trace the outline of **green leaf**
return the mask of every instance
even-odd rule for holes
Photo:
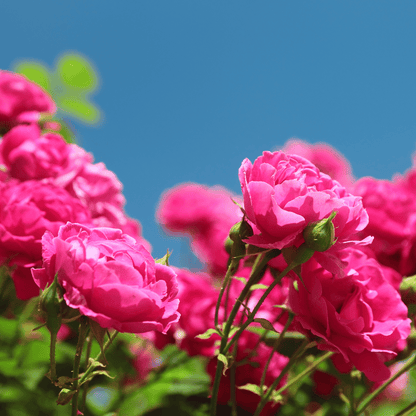
[[[75,390],[72,390],[65,388],[60,391],[60,392],[56,403],[59,405],[65,405],[69,403],[76,392]]]
[[[268,289],[269,286],[268,285],[260,284],[256,284],[254,285],[249,289],[252,291],[258,289]]]
[[[247,282],[247,279],[243,277],[232,276],[232,278],[241,282],[244,284],[248,283]]]
[[[57,68],[58,72],[63,82],[70,87],[89,91],[93,91],[98,86],[98,77],[90,62],[80,55],[74,54],[67,54],[58,59]]]
[[[217,356],[218,360],[222,362],[224,365],[223,371],[223,375],[225,375],[225,373],[228,368],[228,360],[226,356],[222,354],[218,354]]]
[[[211,328],[210,328],[202,334],[195,336],[195,338],[204,339],[208,339],[214,334],[222,335],[215,329]]]
[[[155,260],[155,263],[161,264],[167,266],[169,266],[169,260],[168,262],[170,255],[171,257],[171,254],[168,249],[166,255],[159,259]]]
[[[252,384],[249,383],[242,386],[236,386],[240,389],[249,391],[257,395],[261,396],[261,390],[259,385],[253,384]],[[265,386],[263,386],[263,389],[264,391],[268,388]]]
[[[27,62],[21,61],[14,67],[14,71],[19,73],[23,75],[30,80],[34,82],[40,86],[46,91],[50,92],[50,75],[48,69],[43,65],[39,63],[35,62],[25,61]]]
[[[260,324],[264,329],[275,332],[277,333],[277,332],[273,326],[271,322],[264,318],[256,318],[252,321],[255,322],[260,323]]]
[[[85,99],[79,96],[74,96],[66,95],[59,100],[58,104],[61,109],[89,123],[95,123],[99,121],[100,117],[100,113],[97,107],[96,107]]]

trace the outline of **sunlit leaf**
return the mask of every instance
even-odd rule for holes
[[[58,72],[64,83],[71,87],[92,91],[97,87],[98,82],[97,75],[89,61],[80,55],[74,54],[66,54],[58,60],[57,67]]]
[[[90,123],[94,123],[98,121],[100,117],[100,113],[97,107],[96,107],[85,99],[77,96],[63,96],[58,103],[59,107],[63,110],[68,112],[85,121]]]

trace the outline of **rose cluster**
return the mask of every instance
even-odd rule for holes
[[[385,363],[393,358],[405,347],[410,331],[410,320],[407,316],[407,308],[401,299],[398,290],[403,274],[416,270],[413,253],[416,195],[411,194],[415,175],[411,172],[387,185],[380,181],[367,179],[355,182],[348,162],[333,149],[326,145],[312,145],[292,140],[285,146],[284,151],[266,152],[252,163],[247,159],[243,161],[239,171],[242,198],[222,188],[211,188],[196,184],[180,185],[164,193],[157,214],[158,220],[168,233],[185,234],[190,236],[192,249],[207,268],[203,279],[178,270],[182,316],[171,335],[170,342],[175,342],[192,354],[212,355],[216,334],[207,340],[195,339],[195,334],[202,333],[213,326],[215,297],[207,281],[226,273],[228,257],[224,244],[231,226],[243,219],[253,232],[242,240],[246,245],[246,253],[274,250],[283,253],[269,262],[270,270],[279,273],[290,263],[290,254],[307,244],[305,230],[330,217],[333,235],[328,234],[331,242],[324,250],[314,250],[313,254],[298,271],[301,277],[293,272],[274,288],[257,313],[258,318],[264,317],[280,332],[287,318],[275,305],[284,305],[295,315],[289,330],[301,333],[316,342],[318,349],[334,352],[333,361],[340,371],[349,371],[354,367],[363,372],[370,381],[381,382],[389,377],[390,371]],[[236,385],[259,384],[253,372],[246,371],[244,380],[239,378],[244,366],[237,366]],[[224,404],[229,400],[229,379],[223,376],[218,400]],[[242,289],[238,281],[232,280],[228,299],[235,300]],[[255,307],[260,290],[254,290],[245,306],[249,310]],[[241,263],[236,275],[249,277],[250,263]],[[274,281],[268,270],[260,282],[266,287]],[[237,400],[239,406],[254,411],[238,393]],[[237,343],[239,351],[247,341],[244,331]],[[234,322],[244,323],[245,319],[242,307]],[[286,364],[284,358],[275,352],[274,358],[280,361],[280,370]],[[222,304],[218,315],[226,318],[228,313]],[[259,352],[254,360],[261,359],[260,367],[265,365]],[[391,192],[383,192],[383,187],[390,186]],[[209,369],[213,378],[212,363]]]
[[[331,147],[321,144],[313,146],[298,140],[290,140],[282,150],[264,153],[253,162],[245,158],[238,172],[241,188],[241,196],[222,188],[189,183],[170,189],[162,195],[156,218],[167,233],[188,235],[191,247],[206,269],[197,273],[156,263],[149,252],[151,246],[142,238],[140,224],[126,215],[122,185],[115,175],[76,144],[69,144],[55,131],[45,131],[41,115],[51,117],[57,109],[53,100],[40,88],[19,75],[0,70],[0,265],[11,274],[18,298],[25,300],[37,296],[57,279],[66,306],[93,320],[103,328],[113,328],[121,332],[144,333],[158,349],[172,342],[190,355],[207,357],[207,371],[219,389],[218,401],[225,404],[234,396],[239,406],[253,413],[260,401],[260,396],[243,389],[250,385],[270,386],[277,378],[276,389],[283,385],[290,354],[265,340],[265,332],[281,333],[284,329],[313,344],[319,350],[332,352],[333,365],[341,372],[350,372],[355,366],[370,382],[381,383],[391,375],[386,364],[405,349],[411,322],[399,292],[402,277],[416,273],[416,167],[388,182],[366,177],[355,182],[348,162]],[[231,362],[234,373],[215,374],[218,353],[231,338],[233,342]],[[275,414],[278,404],[269,402],[260,415]],[[327,375],[327,395],[337,382],[333,375]],[[319,371],[313,377],[325,384],[325,372]],[[224,329],[229,323],[232,328],[231,334]],[[235,223],[242,224],[236,233]]]
[[[17,296],[23,300],[35,297],[58,276],[58,282],[63,289],[63,298],[68,306],[91,318],[104,328],[114,328],[121,332],[143,333],[153,330],[166,332],[172,323],[179,319],[176,274],[167,266],[156,264],[149,253],[150,245],[140,236],[140,223],[128,217],[124,211],[125,200],[121,183],[113,172],[109,171],[103,163],[93,163],[93,156],[75,144],[68,144],[60,134],[43,130],[45,123],[40,122],[42,113],[49,117],[57,110],[53,100],[39,87],[22,76],[0,70],[0,162],[2,169],[0,173],[0,266],[6,267],[14,281]]]

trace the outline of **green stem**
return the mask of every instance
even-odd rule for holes
[[[90,333],[86,339],[87,343],[87,348],[85,358],[85,369],[89,368],[88,367],[89,359],[91,352],[93,337],[91,333]],[[84,414],[84,412],[86,404],[86,399],[88,390],[88,386],[89,382],[85,382],[84,385],[82,398],[81,405],[81,410]]]
[[[415,401],[412,403],[395,415],[396,416],[410,416],[414,413],[409,413],[412,412],[416,407],[416,401]]]
[[[263,396],[263,387],[265,382],[267,371],[274,353],[279,347],[284,336],[294,317],[293,313],[290,313],[286,323],[282,331],[279,335],[279,336],[275,341],[273,347],[263,371],[261,380],[260,385],[260,391]]]
[[[220,291],[219,296],[217,300],[215,312],[215,317],[214,319],[215,327],[218,331],[219,329],[219,311],[221,303],[225,288],[229,285],[230,280],[232,276],[235,272],[240,260],[232,258],[222,285]]]
[[[226,346],[224,350],[227,351],[232,345],[232,344],[238,340],[242,332],[252,323],[255,318],[256,313],[257,313],[264,301],[277,284],[278,285],[283,277],[287,275],[291,270],[297,266],[296,264],[291,264],[284,270],[278,276],[268,288],[264,293],[249,316],[245,322],[235,334]],[[236,305],[240,302],[238,298]]]
[[[267,403],[273,391],[279,384],[283,378],[295,363],[298,358],[302,355],[305,350],[311,346],[308,340],[306,338],[292,356],[289,361],[286,365],[282,370],[280,374],[268,389],[265,395],[261,399],[259,404],[256,409],[254,416],[259,416],[263,408]]]
[[[102,358],[103,354],[111,344],[119,332],[115,331],[112,336],[110,336],[106,343],[105,343],[103,347],[103,351],[98,354],[94,360],[95,361],[100,361]],[[82,384],[87,378],[94,369],[94,367],[90,365],[82,376],[79,381],[79,384]]]
[[[291,379],[287,384],[275,392],[277,393],[278,395],[296,383],[315,369],[322,362],[329,358],[333,353],[331,350],[323,355],[318,359],[314,360],[312,364],[309,366],[303,371],[296,376]]]
[[[364,411],[376,396],[382,392],[386,387],[403,374],[409,370],[416,365],[416,354],[414,354],[398,372],[392,376],[384,383],[365,398],[361,401],[356,411],[356,415],[358,415]]]
[[[78,340],[76,348],[73,370],[73,390],[75,390],[75,393],[72,398],[72,411],[71,416],[77,416],[78,408],[78,401],[79,391],[78,386],[79,384],[78,379],[82,352],[88,328],[86,319],[83,315],[80,319]]]
[[[56,363],[55,354],[56,350],[57,334],[56,332],[50,332],[51,337],[50,348],[50,361],[51,365],[50,372],[50,376],[52,383],[56,383],[55,382],[57,378],[56,369]]]
[[[275,249],[258,255],[255,262],[249,279],[236,301],[225,325],[223,331],[219,353],[224,354],[227,350],[226,346],[231,328],[235,318],[243,302],[250,290],[251,286],[257,282],[264,272],[268,262],[277,255]],[[224,366],[222,362],[218,360],[216,372],[213,385],[210,407],[210,415],[215,416],[216,412],[218,393],[220,382],[220,380]],[[218,320],[218,314],[220,299],[217,303],[216,314]],[[225,284],[222,286],[220,295],[221,297],[225,288]],[[231,278],[231,272],[229,273],[231,266],[231,264],[226,274]]]

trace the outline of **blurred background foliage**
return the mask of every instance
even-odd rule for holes
[[[12,70],[25,76],[30,80],[38,84],[48,92],[54,100],[58,108],[57,114],[55,115],[54,120],[60,123],[61,127],[59,133],[63,135],[68,142],[75,142],[75,132],[71,120],[90,125],[95,125],[99,124],[103,117],[102,112],[96,104],[92,101],[92,97],[98,89],[100,85],[100,78],[98,72],[90,60],[78,53],[72,52],[65,52],[57,58],[53,69],[48,68],[45,64],[34,60],[26,60],[18,61]]]

